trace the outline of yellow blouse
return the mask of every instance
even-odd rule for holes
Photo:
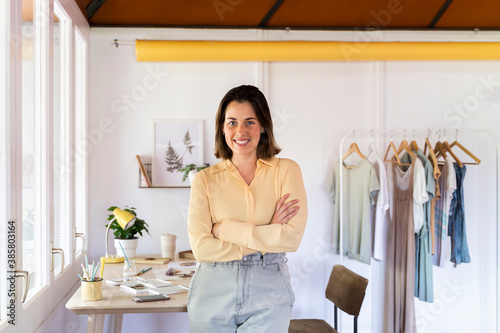
[[[307,201],[300,168],[298,164],[289,159],[273,158],[269,161],[258,159],[255,176],[250,185],[246,183],[230,160],[225,160],[201,171],[196,175],[192,182],[188,218],[188,231],[191,247],[198,262],[223,262],[235,260],[240,260],[243,256],[259,251],[263,253],[270,252],[275,253],[296,251],[302,238],[307,220]],[[297,214],[286,224],[270,224],[278,200],[287,193],[291,193],[287,201],[298,199],[300,208]],[[214,238],[211,232],[213,224],[222,222],[220,234],[220,239]]]

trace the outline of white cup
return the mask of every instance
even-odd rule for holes
[[[172,260],[174,260],[175,253],[175,249],[176,235],[168,234],[169,233],[161,235],[160,240],[161,238],[161,247],[162,257],[165,258],[169,258]]]

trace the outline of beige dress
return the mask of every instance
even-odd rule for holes
[[[416,326],[414,300],[415,276],[415,246],[413,212],[413,177],[415,162],[415,158],[409,169],[405,173],[396,165],[392,165],[393,181],[393,217],[389,226],[386,262],[386,273],[384,333],[416,333]]]

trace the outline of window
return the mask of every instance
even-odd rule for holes
[[[2,221],[0,231],[0,332],[34,332],[79,279],[75,273],[79,265],[82,253],[82,241],[76,241],[76,251],[74,234],[77,227],[81,233],[86,233],[86,163],[82,162],[82,167],[76,167],[73,160],[76,142],[85,142],[86,90],[75,92],[75,87],[86,88],[88,25],[78,7],[72,2],[60,3],[56,0],[0,0],[0,213]],[[16,250],[15,267],[9,268],[6,248],[8,233],[6,222],[11,219],[15,221]],[[17,298],[9,297],[9,290],[11,270],[28,272],[30,280],[26,301],[22,302],[24,292],[22,279],[14,279]],[[15,303],[15,326],[9,324],[8,304]],[[53,249],[63,249],[64,261],[60,255]],[[75,220],[75,210],[83,214]]]

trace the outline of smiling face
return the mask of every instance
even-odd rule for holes
[[[226,108],[224,126],[225,139],[228,146],[231,150],[233,154],[233,158],[237,156],[248,156],[257,157],[257,148],[260,140],[260,136],[263,130],[258,120],[255,112],[250,103],[245,101],[241,103],[233,100]]]

